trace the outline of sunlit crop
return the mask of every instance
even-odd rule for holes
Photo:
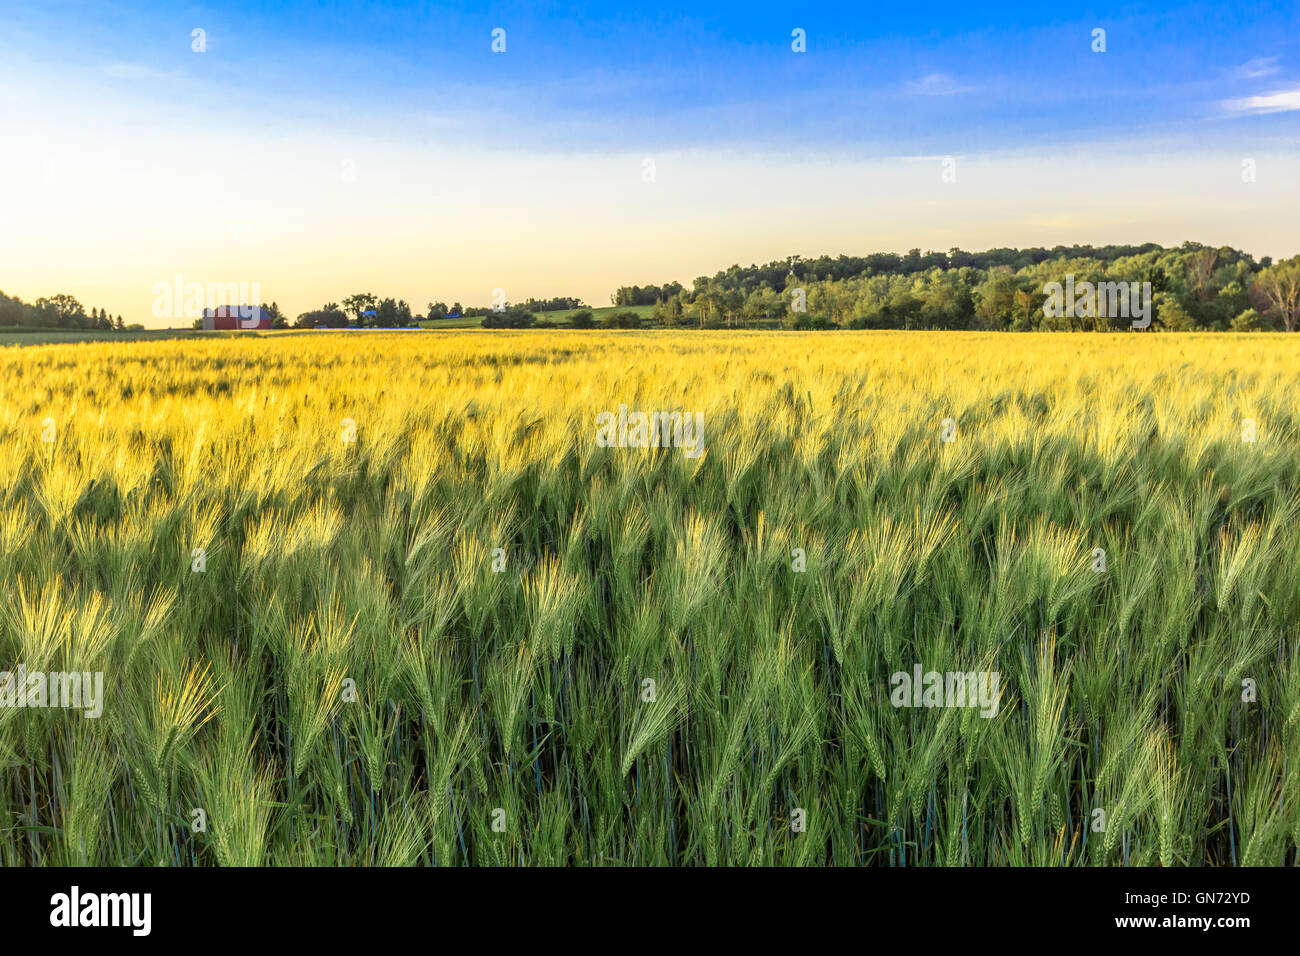
[[[481,333],[280,334],[246,339],[39,346],[0,349],[0,671],[103,673],[103,715],[62,707],[0,706],[0,864],[430,864],[1237,865],[1297,863],[1300,816],[1300,341],[1281,335],[874,333]],[[601,447],[596,416],[619,407],[702,414],[702,455],[680,448]],[[891,704],[891,674],[923,671],[1000,673],[998,712]]]

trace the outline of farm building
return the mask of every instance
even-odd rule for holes
[[[203,329],[208,330],[272,329],[272,321],[269,314],[259,306],[221,306],[214,309],[205,309],[203,316]]]

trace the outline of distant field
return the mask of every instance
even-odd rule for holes
[[[447,329],[480,328],[482,323],[482,317],[461,317],[452,319],[425,320],[419,323],[422,328],[431,329]]]
[[[218,338],[224,336],[282,335],[297,332],[316,332],[317,330],[288,329],[269,331],[228,331],[218,332],[187,329],[128,331],[123,332],[91,330],[61,329],[6,330],[0,327],[0,346],[15,345],[70,344],[81,342],[110,341],[137,341],[192,337]],[[433,330],[447,330],[481,328],[483,319],[477,316],[452,319],[426,320],[419,323],[421,328]],[[591,309],[598,324],[604,316],[617,312],[632,310],[649,321],[654,306],[635,306],[631,307],[607,307]],[[546,319],[560,326],[568,326],[572,317],[579,309],[536,313],[539,319]],[[330,331],[343,333],[357,330],[339,329]]]
[[[632,311],[647,320],[651,318],[654,306],[609,306],[589,309],[593,314],[595,320],[598,324],[604,317],[617,312]],[[546,312],[538,314],[539,318],[545,318],[560,324],[568,324],[574,314],[584,310],[576,309]]]
[[[290,328],[274,330],[233,330],[211,331],[187,329],[173,330],[144,330],[117,332],[90,330],[69,330],[61,329],[22,331],[0,331],[0,346],[12,345],[23,346],[101,342],[130,343],[176,339],[189,339],[193,341],[203,341],[227,338],[251,339],[266,337],[310,336],[317,337],[325,333],[343,335],[357,333],[366,334],[401,332],[401,330],[378,329],[335,329],[323,330]],[[466,329],[480,327],[480,320],[463,320],[452,320],[444,325],[423,325],[427,328]]]
[[[1279,865],[1297,862],[1300,809],[1300,335],[554,332],[506,334],[262,334],[0,351],[0,633],[0,667],[104,676],[101,718],[66,709],[0,707],[0,864],[384,864]],[[701,428],[662,448],[622,447],[598,437],[598,417],[620,409],[699,412]],[[970,674],[968,703],[913,693],[896,700],[896,677]]]
[[[477,328],[482,326],[482,317],[463,318],[427,321],[421,323],[422,327],[433,329]],[[632,311],[646,319],[650,319],[653,311],[653,306],[612,307],[589,308],[598,324],[606,316],[617,312]],[[584,310],[576,309],[535,313],[539,319],[546,319],[560,326],[568,326],[574,314]]]
[[[195,335],[194,330],[162,330],[112,331],[69,329],[50,329],[17,331],[0,328],[0,346],[11,345],[72,344],[82,342],[99,342],[161,340]]]

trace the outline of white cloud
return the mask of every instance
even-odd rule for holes
[[[1252,79],[1272,75],[1279,72],[1278,57],[1272,56],[1251,59],[1237,68],[1235,73],[1238,77]]]
[[[1267,94],[1223,101],[1223,105],[1230,113],[1255,115],[1300,110],[1300,88],[1280,91]]]

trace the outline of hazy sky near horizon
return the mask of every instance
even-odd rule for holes
[[[62,291],[146,325],[189,324],[150,315],[158,282],[254,282],[291,317],[359,290],[406,299],[417,313],[432,299],[486,305],[497,287],[511,300],[571,294],[603,306],[617,285],[690,280],[732,265],[803,255],[1010,246],[1201,241],[1277,258],[1300,253],[1300,5],[1293,3],[1081,6],[1003,3],[982,11],[962,2],[844,8],[737,3],[630,11],[614,5],[367,3],[0,2],[0,290],[29,300]],[[793,29],[805,30],[807,53],[791,51]],[[491,52],[493,29],[505,29],[506,52]],[[1093,29],[1105,29],[1106,52],[1093,53]],[[942,182],[943,158],[952,158],[956,181]],[[1242,162],[1254,160],[1255,182],[1243,182]],[[193,30],[203,29],[206,52],[194,52]]]

